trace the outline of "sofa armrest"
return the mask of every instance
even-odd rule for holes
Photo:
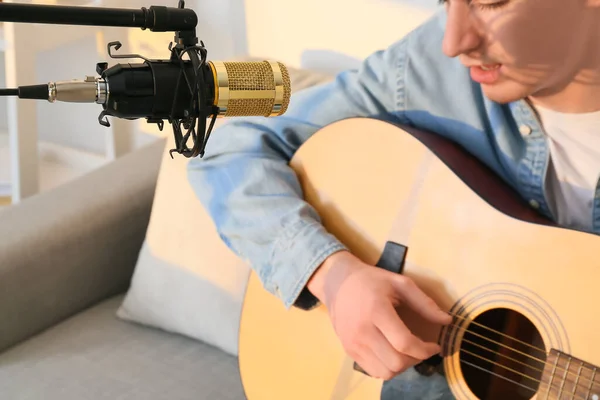
[[[0,212],[0,351],[28,338],[107,297],[120,293],[127,289],[148,225],[157,178],[166,141],[162,139],[122,157],[77,179],[51,190],[29,198]]]

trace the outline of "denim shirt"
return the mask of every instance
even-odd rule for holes
[[[317,131],[336,121],[353,117],[370,117],[431,131],[457,142],[491,168],[528,201],[531,206],[550,219],[555,220],[548,198],[546,174],[549,163],[549,150],[545,134],[535,112],[525,100],[500,105],[484,97],[480,86],[470,78],[469,70],[455,58],[449,58],[441,52],[446,19],[446,10],[441,10],[413,31],[390,46],[367,57],[359,68],[342,72],[329,82],[294,93],[288,111],[283,116],[270,118],[256,117],[235,118],[215,129],[208,142],[205,157],[190,160],[188,164],[188,178],[197,196],[211,216],[222,239],[230,249],[250,264],[268,291],[278,297],[286,307],[312,308],[317,301],[303,289],[316,268],[331,254],[346,247],[324,229],[314,209],[304,201],[299,183],[288,163],[300,146]],[[600,231],[600,187],[596,192],[592,224],[594,231]]]

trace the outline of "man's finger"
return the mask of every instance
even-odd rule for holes
[[[391,303],[384,303],[379,307],[377,311],[373,316],[373,322],[387,340],[399,353],[407,355],[419,360],[425,360],[438,353],[442,350],[438,344],[425,342],[416,336],[408,329],[395,310]]]
[[[405,276],[395,274],[395,280],[396,286],[403,299],[407,305],[428,320],[435,323],[446,325],[452,322],[452,318],[448,313],[444,311],[436,304],[434,300],[427,295],[415,284],[413,280]]]
[[[383,379],[389,379],[393,375],[391,371],[384,365],[374,353],[371,349],[366,347],[361,350],[361,352],[354,357],[354,361],[370,376],[374,378]]]
[[[417,364],[422,361],[405,354],[402,354],[395,349],[389,342],[380,330],[374,326],[372,332],[369,336],[369,342],[373,350],[373,352],[385,366],[395,374],[401,373],[410,367]]]

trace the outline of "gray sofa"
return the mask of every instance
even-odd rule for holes
[[[166,140],[159,140],[76,180],[0,211],[0,400],[86,400],[152,400],[156,399],[233,400],[244,399],[237,359],[201,342],[117,319],[115,313],[128,287],[149,220],[156,181]]]

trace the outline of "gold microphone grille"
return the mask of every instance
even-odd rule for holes
[[[249,62],[233,62],[209,61],[215,82],[215,103],[220,109],[219,117],[246,116],[263,116],[268,117],[281,115],[285,113],[289,104],[291,93],[291,86],[290,77],[287,69],[282,63],[273,61]]]

